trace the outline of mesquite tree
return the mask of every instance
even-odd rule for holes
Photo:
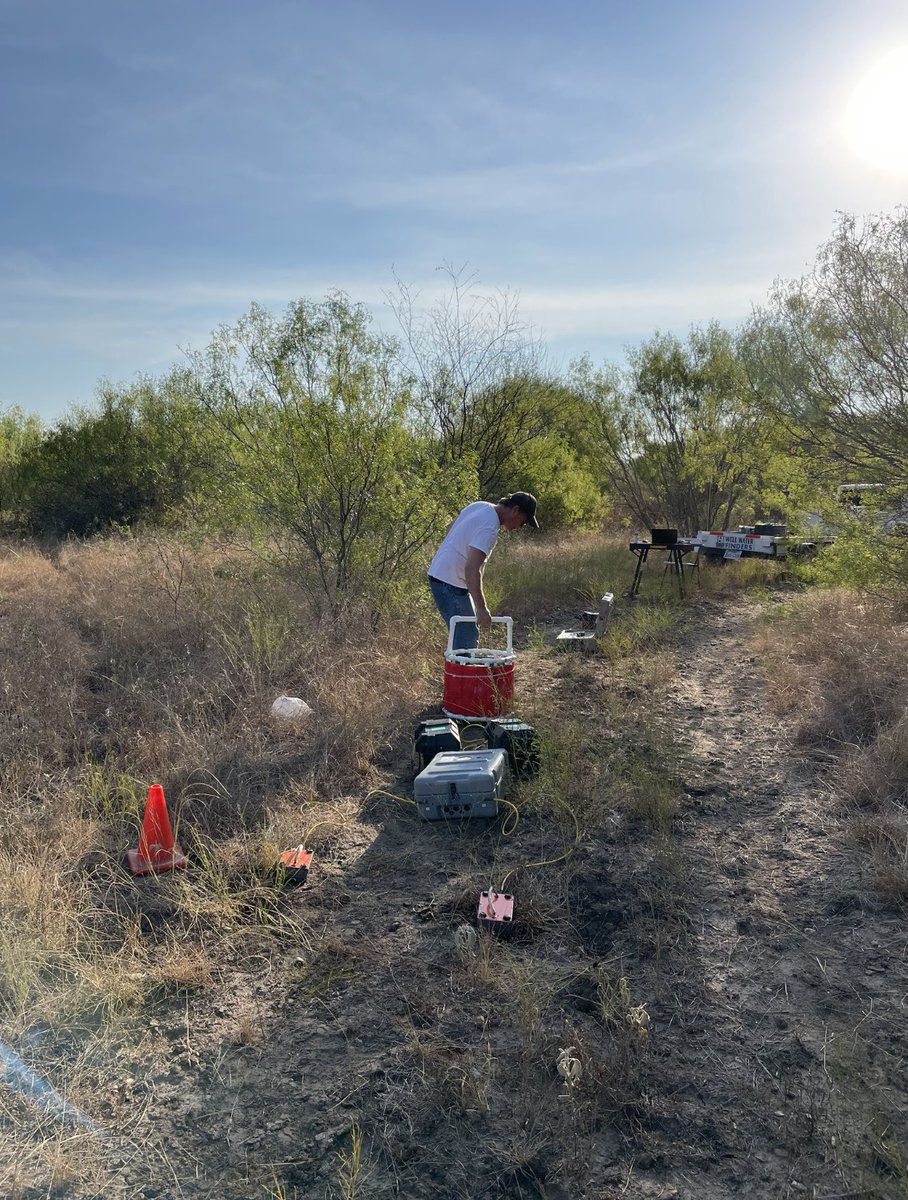
[[[319,302],[297,300],[281,318],[256,305],[234,328],[222,328],[206,351],[192,357],[199,399],[226,433],[231,450],[230,478],[225,480],[225,498],[255,517],[286,556],[313,570],[319,593],[337,604],[352,592],[391,583],[417,559],[443,528],[453,496],[457,501],[471,486],[453,470],[442,472],[425,443],[414,433],[409,422],[410,381],[400,369],[398,349],[392,339],[371,332],[367,311],[338,292]]]
[[[592,445],[596,445],[605,489],[642,527],[672,525],[689,534],[701,528],[728,528],[739,508],[752,505],[773,436],[771,423],[750,390],[732,335],[715,324],[691,332],[686,343],[671,334],[658,334],[629,352],[629,369],[595,372],[586,359],[574,365],[573,384],[588,406]]]
[[[478,477],[479,495],[490,497],[515,486],[511,477],[514,464],[521,461],[527,447],[550,432],[560,406],[559,390],[545,374],[543,346],[520,316],[518,300],[511,292],[481,292],[475,276],[444,268],[451,287],[429,307],[419,307],[419,296],[400,280],[388,300],[401,328],[406,365],[414,378],[413,403],[423,428],[434,440],[440,462],[447,465],[472,460]]]
[[[887,485],[894,495],[908,493],[908,209],[902,208],[891,214],[862,220],[843,214],[832,239],[821,248],[812,272],[798,281],[776,284],[768,305],[754,317],[748,332],[748,364],[754,384],[790,431],[793,444],[808,451],[817,477],[840,482],[861,477]]]

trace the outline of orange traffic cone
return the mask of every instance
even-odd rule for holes
[[[179,845],[175,842],[162,786],[154,783],[149,789],[138,848],[127,851],[128,864],[133,874],[138,875],[161,872],[173,869],[186,867],[187,861]]]

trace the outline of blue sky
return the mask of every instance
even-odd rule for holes
[[[521,314],[543,337],[554,367],[585,351],[600,363],[659,329],[678,331],[713,318],[734,325],[764,299],[774,278],[800,276],[833,230],[837,211],[886,212],[908,199],[908,179],[890,166],[864,162],[842,132],[846,105],[862,77],[891,50],[908,46],[908,4],[886,0],[765,0],[759,5],[722,2],[461,0],[456,3],[181,0],[0,0],[0,407],[15,404],[53,420],[70,404],[91,404],[100,378],[127,383],[141,373],[157,375],[257,302],[276,308],[338,287],[370,305],[381,328],[395,328],[384,298],[397,276],[420,289],[427,304],[441,287],[440,264],[468,265],[486,287],[519,292]]]

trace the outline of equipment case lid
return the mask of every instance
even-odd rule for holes
[[[486,795],[491,788],[501,787],[508,776],[507,754],[502,748],[471,751],[446,751],[439,753],[414,780],[414,794],[417,798],[436,795],[440,789],[448,793],[453,784],[459,794],[482,793]]]

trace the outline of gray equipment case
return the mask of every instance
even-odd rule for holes
[[[497,814],[498,799],[503,798],[509,779],[507,754],[503,749],[440,752],[414,780],[414,795],[421,817],[425,820],[455,820],[479,817],[494,818]]]

